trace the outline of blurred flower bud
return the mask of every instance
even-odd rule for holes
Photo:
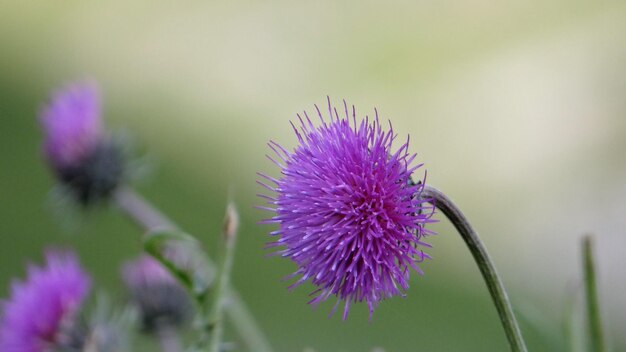
[[[125,162],[122,150],[104,131],[101,113],[100,93],[94,83],[75,83],[55,92],[48,106],[40,113],[40,122],[44,130],[45,138],[43,145],[44,153],[48,162],[59,181],[70,189],[77,201],[86,206],[109,197],[124,177]]]
[[[231,201],[227,207],[224,222],[223,233],[227,240],[232,239],[236,236],[239,226],[239,215],[235,206]]]
[[[123,278],[131,293],[132,299],[139,309],[143,327],[148,332],[153,332],[165,326],[179,327],[188,322],[193,309],[190,297],[186,291],[162,265],[153,258],[143,254],[141,257],[127,264],[123,270]]]

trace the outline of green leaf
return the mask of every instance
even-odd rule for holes
[[[143,242],[144,250],[161,263],[190,292],[199,303],[203,302],[212,283],[215,274],[208,269],[206,253],[202,249],[201,243],[194,237],[186,233],[178,231],[155,231],[147,235]]]

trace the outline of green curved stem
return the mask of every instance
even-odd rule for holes
[[[585,284],[587,311],[587,322],[589,329],[592,350],[595,352],[606,352],[606,347],[604,341],[602,324],[600,314],[599,300],[597,290],[592,238],[588,235],[583,238],[584,277]]]
[[[139,227],[146,232],[151,232],[157,230],[178,230],[179,228],[175,223],[148,202],[131,188],[127,187],[122,187],[114,194],[114,201],[118,208],[131,220]],[[226,293],[229,304],[225,306],[226,313],[233,323],[233,325],[250,350],[262,352],[273,352],[271,346],[246,305],[234,288],[230,285],[226,285]],[[216,266],[215,263],[208,258],[208,265],[214,270]]]
[[[508,297],[501,280],[486,249],[475,230],[455,203],[442,192],[431,186],[425,185],[421,197],[443,212],[452,223],[465,242],[481,272],[495,305],[510,345],[512,352],[526,352],[527,350],[523,337]]]

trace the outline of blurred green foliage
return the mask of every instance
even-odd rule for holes
[[[139,191],[203,243],[214,258],[229,186],[243,219],[233,280],[278,351],[299,351],[308,346],[318,351],[368,351],[377,345],[389,351],[504,351],[508,346],[477,269],[447,222],[433,226],[441,235],[432,238],[434,260],[424,263],[425,277],[413,276],[407,297],[383,302],[370,323],[366,307],[355,306],[348,321],[327,318],[332,301],[313,311],[306,304],[311,286],[288,292],[282,278],[295,270],[289,261],[266,257],[269,227],[256,224],[266,214],[253,208],[261,189],[254,184],[256,170],[277,172],[264,158],[266,142],[272,138],[291,148],[294,141],[288,122],[299,111],[326,97],[351,97],[363,115],[375,106],[392,120],[400,136],[412,134],[412,147],[427,164],[429,180],[457,198],[482,235],[509,287],[514,306],[525,311],[522,326],[531,351],[557,351],[564,347],[563,320],[566,298],[576,296],[579,266],[576,236],[587,230],[599,231],[600,277],[615,351],[625,349],[626,308],[620,289],[624,287],[624,256],[611,248],[624,248],[623,226],[626,132],[624,95],[626,91],[626,7],[619,1],[508,1],[493,3],[482,1],[435,2],[357,3],[238,2],[225,4],[152,2],[3,2],[0,7],[0,291],[5,298],[13,277],[24,277],[28,261],[40,261],[44,247],[73,246],[97,281],[96,290],[107,290],[120,305],[127,298],[120,279],[120,265],[141,251],[141,234],[114,209],[103,209],[80,216],[59,208],[50,194],[54,183],[41,158],[37,113],[53,88],[69,80],[89,76],[101,81],[108,125],[131,132],[154,172],[137,184]],[[137,351],[153,351],[154,344],[139,337]]]

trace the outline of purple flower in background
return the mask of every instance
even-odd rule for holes
[[[422,165],[412,165],[416,155],[408,153],[408,140],[395,150],[391,146],[397,136],[390,125],[388,130],[383,129],[376,114],[375,119],[365,118],[358,123],[354,106],[350,111],[344,101],[344,117],[340,117],[336,110],[328,101],[330,121],[325,120],[316,105],[320,121],[316,128],[305,111],[303,119],[299,114],[300,128],[293,125],[299,144],[292,153],[273,141],[268,144],[280,159],[270,159],[280,167],[282,176],[278,179],[260,174],[275,185],[258,182],[277,194],[273,197],[262,195],[272,207],[260,207],[276,213],[273,217],[261,223],[278,223],[280,228],[270,234],[280,237],[277,241],[270,243],[268,247],[281,247],[277,253],[296,262],[299,268],[289,277],[302,276],[290,288],[295,287],[309,280],[318,287],[310,304],[316,305],[334,295],[338,298],[333,314],[340,302],[345,302],[343,318],[347,318],[351,304],[366,301],[371,315],[381,300],[403,293],[409,286],[410,267],[421,273],[418,263],[428,257],[419,247],[431,247],[422,241],[422,237],[430,233],[423,225],[431,221],[432,208],[424,209],[419,196],[423,187],[423,182],[414,183],[410,175]]]
[[[154,284],[173,284],[177,282],[170,272],[164,268],[162,264],[148,255],[141,255],[139,258],[126,264],[123,271],[123,277],[126,284],[131,288],[153,285]]]
[[[124,176],[125,170],[124,156],[119,146],[106,134],[102,123],[100,96],[97,86],[93,83],[74,83],[54,93],[51,101],[40,115],[40,121],[44,131],[45,139],[43,145],[44,153],[58,180],[71,191],[77,200],[83,205],[89,205],[103,199],[107,199],[119,185]]]
[[[64,252],[48,252],[46,256],[47,260],[47,267],[41,267],[31,266],[28,271],[28,279],[24,282],[15,282],[12,287],[11,297],[3,303],[3,314],[0,326],[0,352],[35,352],[48,351],[54,348],[60,336],[61,328],[67,324],[71,325],[77,313],[90,290],[91,280],[81,267],[77,259],[72,253]]]
[[[49,162],[56,168],[63,168],[79,164],[94,151],[103,136],[103,130],[101,112],[100,94],[95,84],[91,83],[74,83],[54,93],[51,103],[46,107],[40,116],[40,120],[45,132],[44,151]]]
[[[123,270],[123,278],[131,293],[133,300],[137,305],[141,314],[144,329],[149,332],[171,326],[175,327],[183,325],[189,319],[192,308],[192,303],[186,291],[163,265],[148,255],[143,255],[137,259],[126,264]]]

